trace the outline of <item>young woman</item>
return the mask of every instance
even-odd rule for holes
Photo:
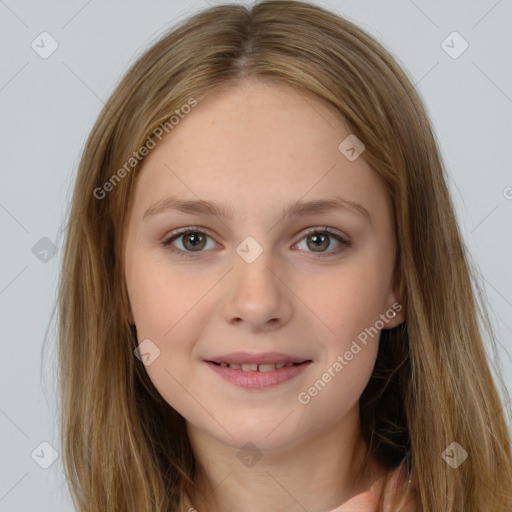
[[[82,157],[72,200],[60,291],[60,356],[63,454],[69,483],[78,511],[261,511],[511,511],[512,461],[506,419],[484,346],[484,327],[491,332],[484,308],[474,297],[471,276],[443,174],[442,160],[425,110],[409,79],[380,43],[347,20],[307,2],[269,0],[252,6],[224,5],[212,7],[188,19],[153,46],[134,64],[112,95],[92,131]]]

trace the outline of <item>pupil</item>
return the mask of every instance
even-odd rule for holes
[[[313,247],[316,248],[327,248],[329,244],[327,237],[323,234],[315,234],[310,236],[313,241]],[[324,237],[323,243],[320,237]],[[327,240],[327,244],[325,243]],[[319,242],[318,244],[316,243]]]
[[[204,240],[201,240],[201,235],[197,233],[191,233],[186,236],[186,242],[190,243],[192,247],[197,247],[202,248],[201,244],[202,242],[204,246]]]

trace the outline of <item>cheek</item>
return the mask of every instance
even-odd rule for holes
[[[150,364],[145,364],[145,371],[162,397],[184,417],[200,418],[202,410],[189,396],[184,390],[191,389],[194,384],[194,375],[191,371],[190,357],[195,337],[193,315],[197,315],[201,310],[200,299],[205,290],[196,289],[198,285],[186,280],[185,273],[180,273],[178,269],[171,272],[165,263],[141,252],[132,254],[127,264],[126,282],[137,333],[138,343],[151,354]],[[207,400],[199,393],[194,392],[201,404],[207,404]]]
[[[300,292],[302,297],[308,297],[305,302],[323,323],[326,337],[330,333],[333,340],[338,339],[342,344],[358,335],[361,331],[374,325],[380,314],[384,312],[383,308],[387,287],[387,275],[373,265],[361,263],[342,266],[321,278],[307,283],[306,287]]]
[[[335,423],[356,405],[370,378],[374,367],[379,347],[380,331],[374,327],[381,312],[379,308],[380,302],[374,298],[371,286],[359,287],[357,279],[352,280],[346,279],[342,288],[337,288],[332,294],[331,301],[326,301],[323,308],[319,309],[322,320],[329,328],[331,332],[324,329],[326,333],[318,337],[318,345],[324,349],[316,370],[299,397],[299,401],[312,414],[322,417],[327,424]]]
[[[131,307],[138,333],[149,331],[155,336],[161,337],[187,314],[203,295],[197,285],[198,280],[187,280],[184,272],[180,272],[179,266],[172,271],[160,255],[156,257],[140,252],[133,254],[127,266],[126,279],[128,293]]]
[[[387,288],[387,277],[374,259],[365,260],[361,258],[337,269],[319,280],[315,279],[310,285],[307,303],[321,321],[318,342],[323,351],[314,379],[307,386],[305,400],[311,399],[319,409],[334,420],[356,403],[367,384],[373,370],[378,351],[380,331],[375,325],[383,311],[382,306]]]
[[[178,383],[188,387],[190,357],[199,326],[196,318],[206,318],[205,303],[201,299],[212,285],[208,280],[186,278],[187,274],[177,266],[173,270],[159,254],[154,255],[141,251],[134,251],[127,263],[126,281],[139,344],[151,341],[149,345],[156,355],[152,363],[146,366],[146,370],[157,388],[168,398],[179,396],[183,389]]]

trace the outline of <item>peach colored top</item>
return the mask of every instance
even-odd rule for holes
[[[406,477],[406,473],[403,461],[398,467],[390,471],[374,482],[374,483],[368,491],[358,494],[329,512],[415,512],[416,508],[416,504],[412,491],[409,487],[409,481]],[[379,507],[379,501],[383,492],[387,493],[381,507]]]

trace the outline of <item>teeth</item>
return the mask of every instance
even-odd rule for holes
[[[220,362],[220,366],[224,367],[228,367],[244,371],[255,371],[266,372],[273,371],[285,367],[289,367],[294,365],[294,363],[273,363],[259,364],[247,363],[241,364],[235,363],[231,363]]]
[[[242,370],[245,371],[257,371],[258,369],[258,365],[256,364],[242,364]]]
[[[258,369],[261,373],[262,372],[272,371],[276,369],[276,365],[271,363],[269,364],[262,364],[258,365]]]

